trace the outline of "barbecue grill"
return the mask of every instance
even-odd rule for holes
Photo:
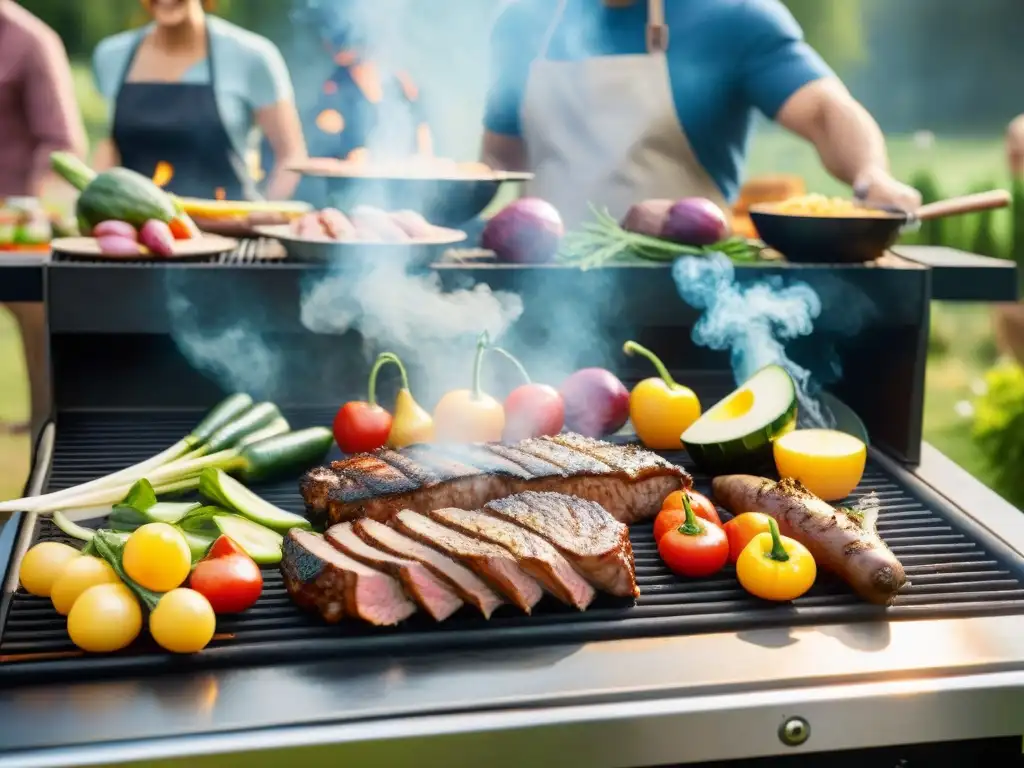
[[[687,583],[670,576],[656,556],[650,525],[635,526],[631,533],[642,597],[634,604],[605,597],[580,614],[543,602],[532,618],[504,609],[487,622],[464,611],[438,626],[416,618],[398,629],[380,630],[353,624],[328,627],[292,606],[276,573],[267,570],[264,596],[248,614],[219,621],[217,640],[200,656],[175,658],[141,642],[119,655],[87,657],[76,652],[48,602],[16,591],[19,558],[35,540],[62,538],[56,527],[29,514],[15,515],[0,532],[0,553],[6,574],[0,611],[0,767],[132,764],[147,760],[203,766],[307,764],[505,766],[804,765],[1016,764],[1024,725],[1024,517],[920,439],[929,300],[1006,301],[1015,297],[1016,276],[1010,264],[934,249],[906,249],[870,266],[770,265],[738,268],[738,280],[801,279],[816,288],[825,306],[813,336],[790,348],[796,359],[810,363],[826,354],[846,372],[829,390],[861,415],[873,439],[868,468],[856,495],[875,491],[881,504],[879,530],[906,568],[911,584],[888,610],[865,604],[827,576],[793,606],[767,606],[745,594],[730,575]],[[192,323],[214,322],[204,309],[204,296],[260,307],[245,320],[282,352],[286,371],[274,396],[294,427],[327,423],[341,399],[360,394],[368,367],[359,335],[327,336],[309,333],[298,319],[298,298],[323,268],[261,258],[259,243],[211,264],[178,265],[9,262],[0,268],[0,300],[46,301],[54,390],[53,419],[38,436],[29,492],[62,488],[133,463],[178,439],[223,392],[178,350],[169,296],[185,296],[196,308]],[[473,280],[518,292],[524,301],[520,343],[543,342],[559,332],[548,311],[553,298],[583,292],[610,297],[590,318],[604,338],[635,338],[658,350],[707,407],[732,388],[725,354],[696,348],[688,335],[698,315],[678,299],[665,267],[613,267],[586,273],[560,268],[456,263],[435,265],[443,285],[454,287]],[[610,346],[577,352],[590,364],[612,367],[629,383],[643,376]],[[283,509],[302,510],[296,483],[290,480],[256,489]],[[709,479],[695,474],[696,488],[707,492]],[[665,454],[690,469],[685,454]]]

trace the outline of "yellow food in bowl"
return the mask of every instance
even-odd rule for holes
[[[775,440],[773,448],[776,467],[780,476],[799,480],[810,492],[827,501],[836,501],[847,497],[858,485],[864,473],[866,461],[866,446],[861,440],[848,434],[834,430],[822,429],[797,429]]]
[[[832,217],[839,218],[886,218],[893,215],[887,212],[859,206],[851,200],[835,197],[828,197],[818,194],[810,194],[797,197],[792,197],[780,202],[759,206],[760,210],[768,213],[798,216]]]

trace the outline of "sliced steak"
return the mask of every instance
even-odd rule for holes
[[[475,538],[502,546],[514,556],[523,570],[530,575],[559,600],[584,611],[596,595],[593,588],[550,543],[519,525],[481,512],[449,508],[431,511],[428,515],[434,520]]]
[[[361,539],[352,528],[352,523],[342,523],[327,530],[325,536],[332,545],[353,559],[389,574],[399,580],[406,594],[438,622],[443,621],[462,606],[463,602],[447,584],[436,576],[423,564],[414,560],[400,558],[372,546]]]
[[[372,624],[383,626],[395,625],[407,618],[415,612],[415,606],[405,595],[396,579],[352,559],[331,546],[323,536],[293,528],[284,539],[281,570],[286,587],[293,600],[300,606],[317,611],[328,623],[335,623],[346,616],[362,619]]]
[[[530,613],[543,594],[540,584],[522,569],[513,555],[503,547],[473,538],[438,523],[425,516],[409,510],[403,510],[394,517],[393,523],[399,531],[460,561],[526,613]]]
[[[573,434],[547,438],[534,438],[511,445],[412,446],[401,451],[383,451],[355,456],[309,472],[299,484],[309,513],[327,515],[332,524],[367,517],[387,523],[402,508],[424,513],[442,508],[479,509],[489,501],[525,491],[558,492],[598,502],[619,521],[629,524],[655,517],[668,493],[691,485],[690,476],[682,469],[636,446],[618,446]]]
[[[618,596],[638,597],[640,593],[635,579],[635,566],[628,528],[616,520],[598,503],[556,493],[526,492],[490,502],[484,508],[485,512],[521,526],[545,539],[556,547],[582,576],[600,590]]]
[[[465,602],[478,608],[487,619],[505,601],[470,570],[446,555],[406,536],[383,524],[371,519],[364,519],[353,523],[353,531],[366,543],[392,555],[421,563],[436,576],[446,582]]]

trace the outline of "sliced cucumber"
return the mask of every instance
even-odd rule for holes
[[[312,527],[310,521],[301,516],[276,507],[263,499],[223,471],[215,468],[208,468],[200,474],[200,492],[205,498],[227,509],[238,513],[261,525],[276,531],[286,531],[295,527],[308,529]]]
[[[246,518],[235,515],[214,515],[213,521],[222,534],[226,535],[234,541],[256,562],[260,564],[275,564],[281,561],[282,555],[283,537],[278,533],[262,526]]]
[[[323,459],[333,444],[333,435],[330,430],[322,427],[313,427],[292,432],[245,446],[239,450],[238,465],[239,474],[247,481],[257,482],[304,470]]]
[[[177,528],[183,536],[190,550],[193,562],[200,560],[205,556],[216,537]]]
[[[144,515],[148,522],[160,522],[172,524],[176,523],[183,519],[186,515],[202,506],[201,502],[158,502],[145,510]]]

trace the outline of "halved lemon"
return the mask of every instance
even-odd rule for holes
[[[810,491],[826,501],[835,501],[847,497],[858,485],[864,473],[866,461],[866,446],[861,440],[846,433],[827,429],[797,429],[776,439],[773,445],[776,467],[781,477],[790,477],[798,480]]]

